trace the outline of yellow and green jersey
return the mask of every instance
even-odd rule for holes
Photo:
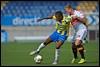
[[[69,29],[71,22],[70,24],[71,20],[71,16],[63,16],[63,20],[62,18],[61,22],[56,21],[56,26],[57,32],[61,34],[62,35],[67,35]],[[53,15],[53,19],[56,19],[55,15],[54,17]]]

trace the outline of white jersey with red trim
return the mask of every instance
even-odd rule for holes
[[[82,11],[74,10],[73,16],[72,14],[71,17],[76,17],[72,20],[71,24],[72,22],[72,25],[75,25],[80,22],[78,21],[77,17],[83,19],[84,17],[84,13]]]
[[[82,11],[80,11],[74,10],[73,16],[72,14],[71,17],[73,18],[71,24],[72,24],[75,31],[74,36],[73,34],[72,42],[73,42],[77,39],[82,40],[83,41],[87,34],[87,30],[86,26],[77,19],[78,18],[84,19],[83,18],[85,17]]]

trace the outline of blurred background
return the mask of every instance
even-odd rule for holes
[[[67,4],[71,4],[74,9],[83,11],[87,19],[88,24],[89,24],[88,28],[88,32],[87,37],[85,41],[86,44],[84,45],[86,49],[86,53],[87,63],[80,65],[76,63],[77,64],[72,64],[71,65],[70,60],[72,60],[71,46],[71,42],[70,42],[73,35],[74,30],[71,31],[70,35],[67,40],[64,44],[61,49],[61,55],[60,60],[61,60],[57,66],[61,65],[68,66],[95,66],[99,65],[99,2],[97,1],[1,1],[1,45],[1,65],[4,66],[25,66],[34,66],[34,65],[38,66],[45,65],[43,66],[49,65],[47,66],[52,66],[51,62],[53,61],[53,60],[55,49],[52,48],[55,48],[56,44],[54,43],[53,42],[51,46],[48,45],[47,48],[43,49],[42,53],[41,54],[43,57],[43,62],[40,64],[36,64],[33,59],[35,57],[33,56],[29,56],[29,54],[31,51],[36,49],[40,44],[42,42],[51,34],[55,31],[55,20],[44,20],[40,22],[36,22],[37,19],[39,18],[43,18],[53,14],[55,11],[59,10],[66,14],[65,10],[64,12],[64,8]]]
[[[46,39],[55,29],[55,20],[44,20],[40,22],[36,22],[37,19],[40,18],[46,17],[53,14],[55,11],[60,10],[64,13],[65,13],[64,8],[67,4],[71,4],[73,8],[78,10],[82,10],[86,16],[86,17],[88,20],[89,28],[88,26],[88,31],[87,40],[90,41],[94,40],[99,41],[99,2],[97,1],[1,1],[1,42],[12,42],[19,41],[21,42],[32,41],[32,42]],[[70,40],[70,36],[68,40],[69,42]]]

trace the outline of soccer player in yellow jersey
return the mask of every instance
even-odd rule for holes
[[[37,20],[38,22],[43,20],[46,19],[55,19],[56,21],[56,29],[46,40],[42,43],[41,44],[38,48],[37,50],[31,52],[30,55],[37,54],[41,51],[40,50],[52,42],[56,42],[56,47],[55,54],[55,58],[53,64],[57,64],[58,63],[58,59],[60,48],[63,44],[64,42],[67,38],[68,34],[67,34],[69,29],[71,17],[69,16],[64,16],[62,12],[61,11],[57,11],[57,13],[56,11],[54,16],[50,16],[46,18],[39,19]]]

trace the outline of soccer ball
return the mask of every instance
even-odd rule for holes
[[[35,63],[40,64],[42,60],[42,56],[40,55],[38,55],[34,57],[34,59]]]

